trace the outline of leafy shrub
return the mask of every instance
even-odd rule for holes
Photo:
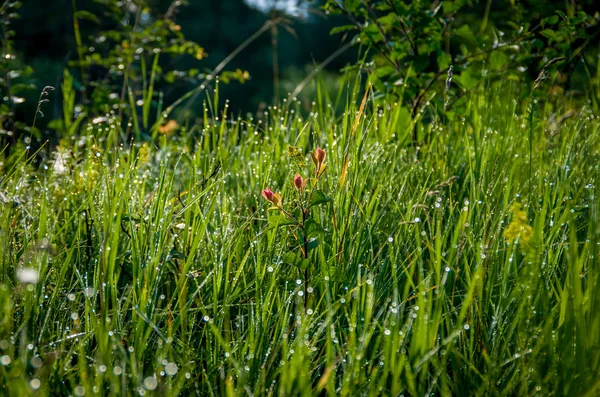
[[[530,4],[507,2],[496,10],[488,0],[484,10],[479,3],[467,0],[452,1],[359,0],[329,0],[325,7],[328,12],[346,14],[351,24],[334,28],[332,33],[352,34],[355,43],[365,47],[372,62],[368,64],[370,78],[378,92],[393,95],[410,107],[412,118],[416,117],[430,100],[438,105],[438,109],[453,110],[465,102],[460,99],[481,82],[508,79],[530,84],[536,82],[537,88],[546,77],[553,77],[554,94],[563,93],[561,86],[573,89],[569,84],[576,64],[581,63],[589,70],[594,70],[597,60],[590,56],[585,58],[586,52],[599,32],[598,15],[593,16],[583,11],[583,5],[573,6],[564,13],[546,2]],[[585,75],[586,83],[598,83],[592,72]],[[493,26],[490,21],[507,21],[499,26]],[[522,95],[526,98],[531,92],[525,88]],[[533,15],[528,20],[522,15]]]
[[[52,126],[64,135],[74,134],[72,127],[80,124],[73,121],[90,117],[111,118],[123,124],[123,133],[127,136],[133,132],[137,137],[149,136],[152,126],[165,122],[161,118],[163,109],[162,91],[156,88],[184,83],[199,87],[206,78],[210,79],[210,71],[201,71],[196,68],[180,69],[178,60],[187,57],[200,61],[208,56],[204,48],[197,43],[186,39],[175,19],[178,9],[187,3],[180,1],[175,2],[158,17],[158,10],[141,1],[138,5],[114,0],[94,0],[101,5],[100,12],[93,12],[85,10],[74,10],[75,37],[77,45],[77,58],[69,63],[70,69],[65,71],[63,90],[64,98],[72,98],[67,104],[63,103],[63,119],[55,121]],[[250,77],[246,71],[238,70],[231,72],[223,72],[222,79],[226,82],[234,80],[243,82]],[[90,23],[102,27],[86,41],[81,36],[80,23]],[[80,102],[75,107],[74,92],[79,92]],[[79,71],[78,75],[71,75],[75,71]]]

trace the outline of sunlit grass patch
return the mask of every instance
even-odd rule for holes
[[[598,391],[600,325],[597,259],[600,242],[597,192],[600,140],[595,116],[585,110],[549,132],[544,126],[551,110],[537,109],[534,129],[509,99],[512,90],[471,92],[471,113],[441,120],[431,114],[418,127],[420,142],[412,142],[413,128],[400,104],[380,108],[356,86],[343,104],[320,98],[305,115],[298,101],[291,99],[252,120],[207,112],[201,128],[182,128],[186,123],[166,121],[154,138],[145,142],[124,141],[112,119],[92,120],[81,135],[41,149],[37,155],[18,149],[2,165],[0,209],[0,390],[6,394],[131,394],[182,395],[261,394],[394,395],[548,394],[593,395]],[[296,196],[310,215],[301,223],[292,204]],[[280,206],[298,222],[286,224]]]

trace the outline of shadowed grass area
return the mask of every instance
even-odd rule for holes
[[[259,119],[236,119],[213,103],[206,108],[202,131],[175,124],[162,128],[152,142],[124,142],[112,118],[87,123],[82,135],[64,138],[57,148],[43,147],[37,155],[17,149],[3,162],[0,188],[0,394],[11,395],[231,395],[596,395],[600,386],[600,299],[598,258],[600,247],[598,190],[600,146],[599,123],[589,110],[561,120],[559,111],[533,103],[523,113],[510,86],[468,93],[468,113],[450,118],[409,121],[400,103],[378,108],[367,89],[363,110],[358,81],[351,81],[334,101],[320,91],[310,115],[300,115],[300,103],[292,99],[270,109]],[[266,187],[281,193],[285,206],[296,196],[292,179],[297,172],[307,177],[313,172],[309,152],[320,146],[327,151],[327,167],[319,186],[332,200],[313,208],[310,216],[323,227],[315,233],[306,274],[288,261],[286,254],[300,251],[290,225],[277,227],[278,211],[271,211],[259,192]],[[302,158],[288,156],[290,145],[299,148]],[[411,144],[415,124],[422,144]]]

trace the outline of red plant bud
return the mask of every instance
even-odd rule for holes
[[[268,201],[271,202],[273,202],[274,194],[269,187],[261,192],[263,197]]]
[[[296,175],[294,178],[294,182],[295,188],[299,191],[300,191],[304,188],[305,184],[303,179],[301,175],[300,174],[296,174]]]
[[[319,163],[322,164],[325,160],[326,156],[326,152],[324,149],[318,148],[315,151],[315,156]]]
[[[265,199],[273,204],[278,207],[281,208],[282,202],[281,194],[272,192],[270,188],[261,191],[262,195]]]

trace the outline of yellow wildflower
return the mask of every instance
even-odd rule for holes
[[[524,245],[528,245],[533,235],[533,228],[529,225],[526,211],[523,210],[520,203],[514,203],[511,207],[512,218],[510,223],[504,232],[504,238],[510,243],[514,243],[518,241]]]

